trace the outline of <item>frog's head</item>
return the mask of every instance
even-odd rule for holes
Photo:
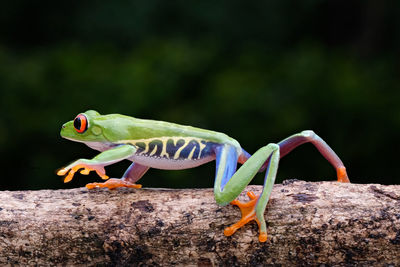
[[[83,142],[107,142],[107,141],[103,133],[102,127],[96,123],[96,119],[103,117],[96,111],[92,110],[88,110],[87,112],[81,113],[76,116],[74,120],[68,122],[63,125],[60,134],[64,138],[69,139],[74,141]]]

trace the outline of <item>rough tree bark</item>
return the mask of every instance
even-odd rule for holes
[[[73,265],[173,265],[264,265],[271,264],[294,265],[317,265],[321,264],[338,265],[400,265],[400,186],[345,184],[330,182],[313,183],[290,180],[275,186],[266,213],[269,237],[266,243],[258,243],[258,230],[255,223],[246,226],[231,237],[224,237],[223,229],[240,218],[239,208],[231,206],[220,207],[215,203],[211,189],[197,189],[175,190],[155,189],[88,190],[84,188],[68,190],[14,191],[0,191],[0,265],[11,264],[52,265],[56,264]],[[259,193],[261,186],[252,186],[247,188]]]

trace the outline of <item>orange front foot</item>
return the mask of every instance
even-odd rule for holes
[[[224,230],[224,234],[227,236],[231,236],[232,235],[240,228],[249,222],[253,220],[255,220],[260,228],[260,223],[256,216],[256,212],[255,209],[257,202],[259,196],[257,196],[252,192],[247,192],[247,194],[250,199],[250,201],[246,202],[241,202],[237,200],[232,201],[230,204],[235,205],[239,207],[242,215],[242,218],[236,223],[228,227]],[[264,232],[260,230],[259,241],[262,242],[266,242],[267,238],[267,234],[264,230]]]
[[[106,187],[111,190],[119,187],[137,188],[141,188],[143,186],[139,184],[134,184],[123,180],[121,179],[112,178],[103,183],[90,183],[85,186],[89,189],[92,189],[100,187]]]
[[[101,178],[105,180],[109,178],[105,173],[104,167],[100,165],[99,166],[86,164],[84,163],[74,163],[70,165],[61,169],[57,172],[57,175],[62,176],[66,174],[68,175],[64,178],[64,183],[71,181],[75,173],[80,170],[80,173],[85,175],[89,174],[90,171],[95,171]]]
[[[350,183],[350,181],[347,174],[346,169],[345,167],[339,167],[337,170],[337,174],[338,182],[346,183]]]

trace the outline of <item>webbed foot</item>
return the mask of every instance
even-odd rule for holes
[[[103,183],[90,183],[85,186],[89,189],[92,189],[100,187],[106,187],[111,190],[119,187],[137,188],[141,188],[143,186],[139,184],[134,184],[121,179],[112,178]]]
[[[85,175],[89,174],[90,171],[95,171],[101,178],[105,180],[109,178],[105,173],[105,168],[101,165],[90,164],[86,163],[82,160],[78,160],[78,161],[71,164],[61,169],[57,172],[57,175],[62,176],[66,174],[68,175],[64,178],[64,183],[71,181],[75,173],[80,170],[80,173]]]
[[[257,196],[252,192],[247,192],[247,194],[250,199],[250,201],[246,202],[241,202],[238,200],[234,200],[230,203],[239,207],[242,215],[242,218],[236,223],[228,227],[224,230],[224,234],[227,236],[231,236],[232,235],[240,228],[249,222],[253,220],[255,220],[257,223],[259,227],[260,232],[259,239],[260,242],[266,242],[267,238],[267,234],[266,232],[261,230],[260,225],[260,223],[256,215],[256,211],[255,209],[259,196]]]

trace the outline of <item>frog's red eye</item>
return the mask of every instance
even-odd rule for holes
[[[82,114],[79,114],[74,120],[73,124],[75,129],[78,133],[83,133],[87,130],[88,126],[88,122],[86,116]]]

